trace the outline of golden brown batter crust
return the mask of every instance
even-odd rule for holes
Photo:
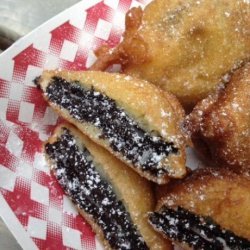
[[[200,100],[206,97],[211,91],[215,89],[222,76],[228,72],[240,62],[245,61],[250,59],[250,5],[245,1],[233,0],[229,1],[225,0],[218,1],[214,0],[188,1],[180,0],[154,0],[146,7],[144,11],[138,8],[131,9],[126,16],[126,28],[123,41],[115,48],[110,49],[103,47],[97,51],[98,61],[90,68],[94,70],[103,70],[113,63],[121,63],[123,71],[128,74],[147,80],[176,95],[181,102],[187,108],[191,108]]]
[[[216,165],[229,166],[235,168],[250,168],[250,63],[247,64],[235,72],[226,87],[219,90],[215,93],[202,101],[196,106],[191,114],[186,118],[185,125],[187,129],[191,134],[192,140],[197,150],[214,162]]]
[[[103,72],[90,71],[86,72],[54,71],[45,71],[40,78],[39,83],[44,92],[48,84],[54,76],[62,78],[69,82],[75,81],[79,81],[79,84],[87,88],[93,88],[101,93],[103,93],[112,99],[130,115],[144,130],[149,132],[156,131],[162,138],[168,142],[172,142],[179,150],[178,154],[171,154],[167,157],[163,159],[163,164],[170,166],[170,176],[174,178],[182,178],[185,174],[185,148],[186,140],[181,131],[180,124],[184,113],[176,98],[170,94],[165,93],[153,85],[145,81],[118,74],[114,74]],[[83,122],[81,123],[69,115],[68,111],[54,104],[49,101],[49,103],[60,115],[80,129],[83,133],[88,135],[94,141],[104,147],[119,158],[124,161],[120,154],[112,150],[106,140],[100,138],[98,129],[92,125]],[[135,168],[143,176],[160,184],[168,182],[169,178],[167,175],[157,178]],[[125,162],[132,167],[131,163]],[[44,97],[47,98],[45,93]]]
[[[116,192],[123,201],[130,214],[132,220],[137,227],[150,249],[158,250],[172,249],[172,246],[170,242],[164,239],[150,227],[147,221],[147,213],[155,208],[155,201],[152,189],[151,183],[137,174],[103,148],[93,142],[86,136],[79,132],[77,129],[70,125],[66,124],[62,124],[57,127],[52,135],[45,144],[48,143],[52,144],[57,141],[64,128],[67,128],[74,136],[79,144],[83,144],[91,154],[95,163],[96,162]],[[95,223],[90,215],[78,208],[78,209],[81,214],[90,224],[105,247],[105,249],[111,249],[108,243],[104,238],[102,231],[99,226]],[[47,160],[52,168],[53,173],[53,162],[47,154]]]
[[[250,238],[250,195],[249,191],[250,185],[250,177],[249,172],[241,173],[232,172],[227,169],[204,168],[196,170],[184,180],[176,182],[170,186],[168,191],[166,191],[165,197],[160,200],[158,204],[158,209],[164,204],[170,207],[175,207],[180,206],[196,214],[204,216],[209,216],[222,227],[233,232],[237,235],[245,238],[249,240]]]

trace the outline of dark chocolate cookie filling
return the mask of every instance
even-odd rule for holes
[[[102,230],[105,238],[113,249],[148,249],[148,248],[144,240],[133,224],[129,215],[121,200],[118,199],[111,185],[98,173],[92,160],[92,157],[87,149],[82,144],[80,148],[69,130],[64,128],[63,133],[57,141],[52,144],[47,143],[45,146],[45,152],[54,163],[53,172],[66,193],[70,196],[74,203],[88,214],[92,216],[93,220],[97,223]]]
[[[150,214],[149,220],[152,225],[159,231],[167,235],[171,239],[175,241],[182,242],[187,244],[194,249],[201,250],[201,249],[208,250],[219,250],[226,249],[241,250],[245,250],[250,249],[250,242],[246,239],[237,236],[232,232],[228,230],[223,229],[217,224],[209,217],[199,216],[184,209],[179,207],[175,210],[164,206],[159,212],[155,212]]]
[[[76,82],[74,83],[69,83],[63,79],[54,77],[53,79],[46,89],[47,96],[50,101],[68,110],[72,117],[82,122],[87,122],[92,124],[98,128],[102,133],[100,137],[108,140],[112,149],[113,150],[122,154],[125,159],[130,161],[137,167],[154,175],[159,177],[167,173],[167,169],[166,168],[159,166],[160,161],[171,153],[177,154],[178,150],[173,144],[172,142],[168,143],[163,140],[160,136],[156,135],[155,136],[141,129],[138,125],[132,118],[128,116],[124,110],[116,105],[115,101],[103,94],[92,89],[85,89]]]

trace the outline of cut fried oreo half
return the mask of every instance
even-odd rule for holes
[[[50,71],[45,73],[36,81],[42,90],[45,98],[54,109],[62,116],[71,123],[78,127],[80,131],[87,135],[94,141],[105,148],[140,174],[148,179],[161,184],[168,182],[169,177],[176,178],[181,178],[186,174],[185,161],[185,140],[180,128],[180,115],[182,112],[181,107],[173,97],[163,92],[156,87],[144,81],[118,74],[114,74],[103,72],[84,72]]]
[[[149,219],[150,222],[156,230],[166,235],[166,236],[174,241],[179,242],[193,249],[202,250],[200,249],[209,250],[221,250],[225,249],[244,250],[250,249],[250,241],[244,238],[240,237],[236,235],[231,231],[223,229],[209,217],[199,216],[184,209],[179,207],[176,209],[167,208],[168,207],[163,206],[159,212],[155,212],[150,214]]]
[[[148,225],[146,213],[154,208],[154,199],[151,184],[114,157],[107,151],[94,143],[75,128],[69,125],[60,125],[55,131],[54,135],[45,143],[44,148],[46,158],[51,168],[52,172],[65,192],[71,199],[78,209],[81,215],[89,222],[106,249],[171,249],[171,245],[168,241],[164,239]]]
[[[171,184],[165,194],[158,203],[156,212],[150,213],[149,217],[149,221],[156,231],[161,232],[164,236],[180,245],[186,249],[222,249],[245,250],[250,249],[250,195],[249,191],[250,185],[250,177],[249,173],[235,172],[225,169],[220,169],[206,168],[196,170],[183,180]]]

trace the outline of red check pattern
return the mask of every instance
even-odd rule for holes
[[[43,99],[38,89],[37,90],[31,81],[45,69],[53,69],[58,68],[76,70],[84,70],[90,66],[95,59],[93,50],[105,43],[113,47],[120,41],[124,25],[125,13],[133,6],[144,5],[149,1],[143,0],[104,0],[86,10],[78,10],[70,15],[55,28],[41,32],[38,36],[34,36],[32,42],[15,55],[8,59],[8,63],[13,66],[11,79],[0,79],[0,191],[17,218],[33,240],[39,249],[96,249],[96,243],[95,236],[90,227],[81,216],[77,214],[72,205],[54,178],[49,172],[41,152],[42,141],[46,139],[58,122],[57,117]],[[0,64],[0,71],[5,67]]]

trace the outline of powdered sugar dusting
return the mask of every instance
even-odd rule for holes
[[[174,209],[163,206],[159,212],[155,212],[150,214],[149,221],[154,226],[156,230],[164,233],[168,237],[175,241],[187,244],[194,249],[219,249],[223,250],[230,249],[248,249],[250,246],[250,242],[246,239],[236,236],[235,234],[228,230],[223,229],[210,218],[196,215],[180,207]]]
[[[102,230],[105,238],[109,243],[112,248],[119,249],[148,249],[144,240],[131,221],[130,215],[127,211],[121,200],[119,200],[112,187],[98,172],[92,156],[83,144],[79,144],[69,130],[63,127],[60,137],[57,141],[51,144],[47,143],[45,147],[45,152],[54,163],[53,166],[53,172],[66,193],[70,196],[73,202],[82,210],[86,213],[92,216],[93,220]]]
[[[171,166],[163,166],[162,161],[165,158],[170,154],[176,154],[179,149],[175,146],[176,138],[169,138],[169,142],[165,141],[157,132],[146,132],[127,114],[125,110],[117,106],[115,100],[109,98],[108,96],[93,89],[84,89],[78,82],[70,83],[60,78],[53,78],[46,90],[47,95],[50,101],[66,109],[74,119],[84,123],[86,122],[95,126],[101,133],[99,137],[101,139],[105,139],[109,144],[113,151],[117,152],[125,161],[139,169],[157,177],[161,177],[167,174]],[[171,115],[163,110],[162,111],[163,117]],[[162,128],[162,134],[166,133],[167,125]]]

